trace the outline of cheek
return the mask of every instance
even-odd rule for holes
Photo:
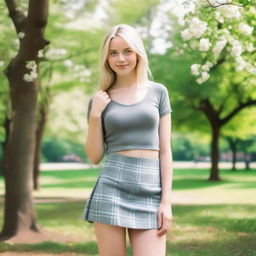
[[[113,66],[113,59],[112,58],[109,58],[108,57],[107,62],[109,66]]]
[[[130,62],[134,62],[136,65],[137,60],[137,56],[135,55],[131,55],[130,57],[129,55],[129,60]]]

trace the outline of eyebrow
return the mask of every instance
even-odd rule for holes
[[[111,49],[110,51],[109,49],[109,53],[111,51],[117,51],[115,49]],[[128,48],[122,49],[124,50],[131,49],[129,46]]]

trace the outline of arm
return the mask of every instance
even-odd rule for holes
[[[162,193],[162,200],[160,201],[167,203],[171,203],[171,192],[172,188],[173,170],[172,154],[170,145],[171,133],[171,116],[172,115],[168,114],[161,117],[160,122],[159,134],[160,146],[160,156],[159,154],[160,159],[161,171]]]
[[[97,164],[101,161],[104,156],[105,151],[104,144],[104,140],[102,122],[101,115],[103,111],[109,102],[111,101],[107,93],[101,90],[94,94],[93,96],[90,100],[88,106],[87,114],[88,132],[86,141],[85,146],[85,151],[89,159],[92,163]]]
[[[101,161],[104,156],[104,142],[102,129],[101,116],[91,112],[89,116],[88,130],[87,137],[85,145],[85,151],[89,159],[93,164],[97,164]]]
[[[162,192],[161,201],[158,212],[158,225],[160,229],[158,232],[159,235],[166,233],[170,227],[172,220],[171,193],[172,188],[173,170],[173,165],[171,148],[170,144],[171,132],[171,116],[170,112],[172,112],[169,96],[167,89],[163,87],[159,104],[160,121],[159,126],[159,139],[160,153],[159,151],[160,165],[161,176]]]

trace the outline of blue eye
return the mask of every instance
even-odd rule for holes
[[[110,56],[111,55],[113,56],[117,54],[117,52],[110,52]]]
[[[132,53],[132,51],[130,50],[125,50],[125,53],[128,54]]]

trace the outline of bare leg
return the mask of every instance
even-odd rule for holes
[[[99,256],[125,256],[126,252],[126,229],[123,227],[115,226],[101,223],[97,222],[94,222],[94,227],[98,244],[98,246]]]
[[[162,235],[161,236],[157,235],[158,230],[156,229],[130,229],[129,227],[128,232],[132,249],[133,253],[133,256],[165,256],[166,254],[166,234]]]

